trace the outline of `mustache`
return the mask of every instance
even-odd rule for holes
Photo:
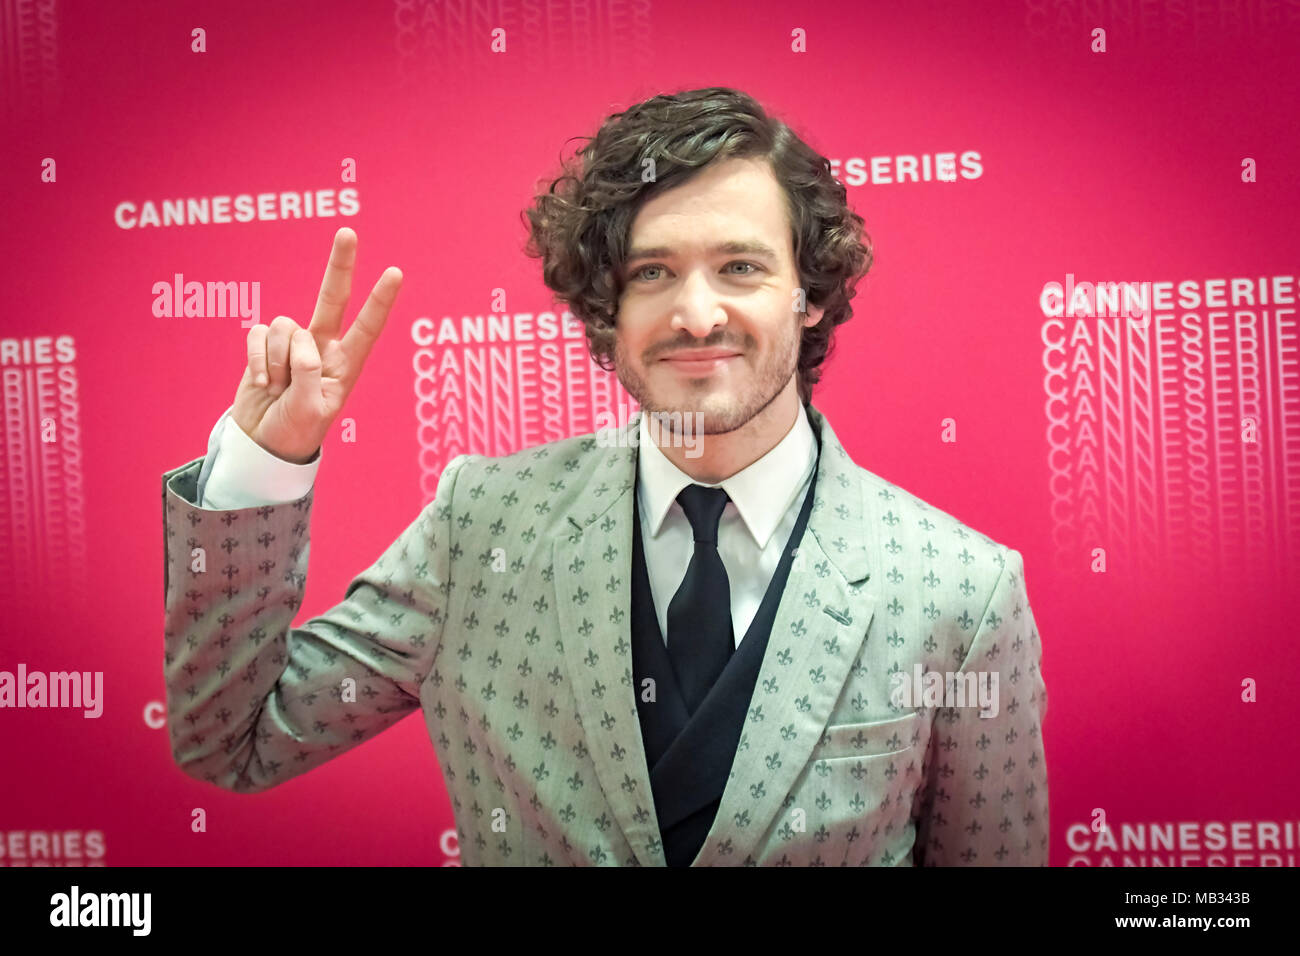
[[[735,351],[744,354],[747,350],[747,346],[743,344],[724,341],[711,342],[705,341],[692,344],[678,341],[661,343],[646,350],[643,354],[644,359],[653,359],[665,354],[686,354],[692,351],[719,350]]]

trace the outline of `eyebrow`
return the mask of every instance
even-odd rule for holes
[[[779,254],[767,244],[757,240],[745,240],[720,243],[709,248],[707,252],[715,254],[726,254],[755,255],[769,258],[774,261],[779,261]],[[671,258],[677,254],[672,248],[665,246],[637,247],[631,249],[625,261],[625,265],[644,259],[653,258]]]

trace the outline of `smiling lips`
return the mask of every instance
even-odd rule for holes
[[[724,366],[729,360],[739,357],[739,353],[733,350],[713,348],[711,349],[694,349],[677,352],[661,360],[669,366],[678,370],[695,374],[708,372]]]

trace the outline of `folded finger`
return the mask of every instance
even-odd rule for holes
[[[269,381],[269,393],[274,396],[284,391],[290,381],[289,358],[290,341],[294,331],[298,328],[297,324],[285,316],[279,316],[271,323],[267,338],[267,361]]]
[[[268,327],[259,323],[250,328],[247,341],[248,370],[255,386],[266,386],[269,380],[266,359],[266,347],[268,331]]]

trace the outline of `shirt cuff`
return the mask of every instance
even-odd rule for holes
[[[200,507],[207,510],[231,510],[250,507],[290,503],[301,498],[312,488],[321,458],[320,452],[307,464],[297,464],[286,461],[263,449],[230,418],[231,409],[227,409],[214,427],[209,440],[208,454],[201,469],[199,480]]]

